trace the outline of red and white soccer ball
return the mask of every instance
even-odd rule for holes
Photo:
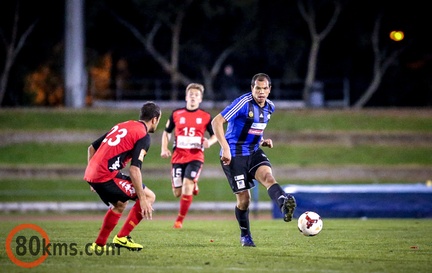
[[[298,228],[301,233],[306,236],[314,236],[320,233],[323,227],[323,222],[320,216],[320,215],[315,212],[309,211],[307,211],[300,215],[298,219]]]

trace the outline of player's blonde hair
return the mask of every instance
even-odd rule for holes
[[[196,83],[190,83],[186,88],[186,89],[185,93],[187,94],[190,89],[196,89],[200,91],[201,91],[202,96],[204,92],[204,86],[202,84]]]

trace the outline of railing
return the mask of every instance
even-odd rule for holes
[[[95,100],[99,105],[106,104],[114,104],[119,105],[122,103],[129,103],[132,101],[143,101],[150,100],[171,103],[179,102],[184,103],[184,87],[181,86],[178,92],[177,100],[171,100],[171,82],[167,79],[138,79],[127,82],[127,88],[113,88],[111,99],[99,99],[94,95]],[[348,79],[338,79],[334,80],[326,80],[316,83],[313,88],[310,95],[310,103],[311,107],[320,108],[325,107],[332,108],[337,107],[342,108],[346,108],[350,106],[350,89]],[[306,106],[302,98],[303,86],[303,82],[297,81],[285,81],[281,79],[272,79],[272,90],[269,97],[271,100],[278,101],[279,106],[291,108],[302,108]],[[218,98],[206,103],[211,103],[210,107],[221,104],[227,104],[223,96],[224,91],[215,86],[214,90]],[[241,93],[250,91],[250,79],[238,80],[239,84],[238,88]],[[91,93],[95,94],[95,90]]]

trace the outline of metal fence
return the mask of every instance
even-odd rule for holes
[[[95,95],[95,102],[99,105],[107,105],[117,104],[115,105],[127,104],[133,101],[145,101],[149,100],[169,103],[184,102],[184,92],[182,86],[178,92],[177,100],[172,100],[172,87],[169,79],[136,79],[128,81],[126,88],[113,87],[109,98],[99,99]],[[310,95],[310,101],[309,106],[317,108],[321,108],[325,107],[332,108],[336,107],[341,108],[348,108],[350,105],[350,87],[348,79],[338,79],[334,80],[325,80],[315,82]],[[300,81],[285,81],[282,79],[272,79],[272,90],[269,97],[271,100],[278,101],[278,105],[283,107],[300,108],[306,107],[302,97],[304,83]],[[226,104],[226,100],[223,95],[224,93],[220,87],[214,87],[215,98],[208,102],[212,106],[222,104]],[[238,88],[241,93],[250,92],[250,79],[238,80],[239,83]]]

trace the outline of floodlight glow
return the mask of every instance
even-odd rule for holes
[[[390,39],[394,40],[392,41],[398,41],[396,42],[403,40],[404,38],[404,32],[402,31],[391,31],[389,37],[390,35]]]

